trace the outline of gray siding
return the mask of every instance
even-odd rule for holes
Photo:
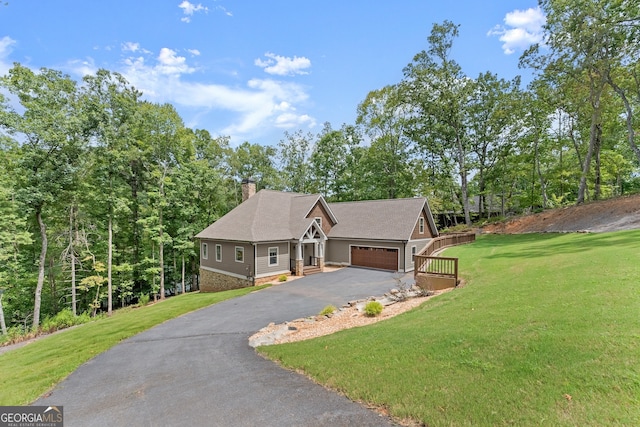
[[[418,240],[412,240],[407,243],[405,255],[405,261],[406,259],[405,267],[405,271],[414,271],[414,263],[412,262],[412,258],[411,247],[416,245],[416,254],[420,253],[425,247],[432,239],[420,239]]]
[[[201,242],[201,248],[200,265],[203,267],[246,277],[254,274],[254,252],[253,245],[233,242],[223,242],[203,239]],[[239,262],[235,261],[235,246],[244,247],[244,262]],[[222,258],[220,262],[216,261],[216,244],[222,245]],[[202,253],[202,243],[208,244],[208,258],[203,260]]]
[[[257,276],[264,275],[268,273],[277,273],[285,271],[290,271],[290,265],[289,242],[279,242],[275,243],[257,244],[257,267],[256,274]],[[278,264],[274,266],[269,266],[269,248],[273,247],[278,247]]]

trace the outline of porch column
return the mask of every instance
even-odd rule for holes
[[[323,273],[324,269],[324,264],[325,266],[324,257],[324,249],[325,241],[320,241],[318,244],[318,266]]]
[[[301,276],[303,275],[304,263],[302,251],[302,242],[298,242],[297,244],[296,242],[296,252],[295,271],[295,275],[297,276]]]

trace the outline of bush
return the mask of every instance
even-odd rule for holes
[[[64,309],[56,314],[55,316],[46,318],[41,325],[40,329],[44,332],[50,333],[73,326],[85,323],[91,320],[89,314],[85,312],[78,316],[74,316],[71,309]]]
[[[365,314],[370,317],[374,317],[380,315],[383,309],[383,305],[380,302],[376,301],[370,301],[365,305],[364,310]]]
[[[337,309],[336,307],[332,305],[327,305],[329,306],[324,307],[322,311],[318,314],[321,316],[325,316],[333,314]]]
[[[288,279],[287,275],[285,275],[283,274],[278,277],[279,282],[286,282]]]
[[[141,294],[138,300],[139,306],[144,306],[148,304],[150,299],[150,298],[149,294]]]

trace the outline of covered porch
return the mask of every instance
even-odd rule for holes
[[[293,255],[290,260],[291,271],[293,275],[300,276],[323,272],[324,270],[324,256],[327,237],[317,223],[314,221],[300,238],[291,242],[292,250],[289,252]]]

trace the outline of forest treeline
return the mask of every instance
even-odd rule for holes
[[[317,135],[302,131],[286,132],[280,142],[267,146],[246,142],[232,148],[227,137],[214,137],[205,130],[188,128],[172,105],[150,103],[120,74],[102,69],[79,82],[53,68],[35,71],[16,63],[0,81],[0,299],[2,328],[38,329],[42,318],[67,310],[76,314],[104,312],[136,302],[139,298],[184,292],[197,287],[198,253],[193,236],[240,203],[240,181],[251,176],[260,188],[322,194],[331,201],[427,196],[434,212],[469,224],[474,214],[485,218],[577,203],[639,191],[640,152],[636,140],[640,94],[640,5],[627,0],[544,0],[539,3],[547,16],[544,43],[532,46],[520,59],[521,66],[533,71],[534,79],[524,88],[519,78],[508,81],[490,72],[469,77],[451,55],[460,28],[449,20],[433,26],[425,48],[404,68],[401,82],[371,91],[358,107],[356,122],[336,129],[327,122]]]

